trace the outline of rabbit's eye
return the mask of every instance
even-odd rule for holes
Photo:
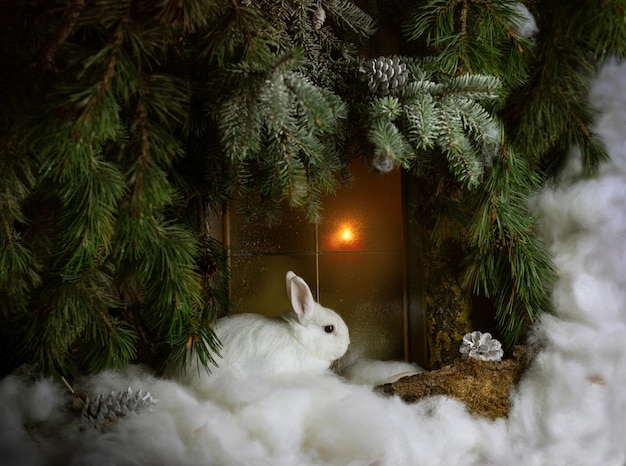
[[[324,328],[325,332],[330,334],[334,332],[334,326],[332,325],[326,325]]]

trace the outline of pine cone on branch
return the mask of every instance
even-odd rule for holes
[[[313,18],[313,27],[316,31],[320,29],[324,25],[326,18],[326,13],[320,1],[317,8]]]
[[[369,60],[365,65],[361,66],[360,71],[366,74],[366,77],[370,91],[381,95],[385,95],[392,91],[402,87],[407,82],[408,76],[408,71],[405,63],[401,62],[400,58],[396,56],[391,58],[382,56],[376,59]]]

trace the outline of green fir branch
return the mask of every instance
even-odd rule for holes
[[[502,84],[500,79],[495,76],[479,74],[464,74],[452,78],[441,91],[446,97],[456,95],[472,101],[479,101],[499,99],[502,95]]]
[[[476,102],[465,98],[459,99],[451,99],[449,102],[450,105],[455,105],[460,110],[462,123],[467,132],[472,135],[474,140],[480,144],[499,144],[501,141],[501,131],[499,121],[482,106]]]
[[[226,154],[231,160],[240,161],[248,159],[251,154],[258,153],[261,147],[261,139],[257,136],[262,132],[263,124],[263,119],[256,101],[255,94],[248,89],[240,91],[229,101],[224,105],[220,113],[220,131],[222,135],[222,141]]]
[[[483,171],[483,165],[475,149],[467,136],[464,124],[464,116],[454,101],[444,101],[439,108],[442,121],[442,130],[440,136],[436,142],[446,156],[450,169],[457,179],[463,183],[470,189],[479,184]]]
[[[371,17],[355,4],[351,2],[343,0],[328,0],[323,3],[331,18],[336,18],[342,27],[349,28],[362,37],[369,37],[374,33],[375,27]]]
[[[316,86],[300,73],[287,73],[284,77],[284,83],[287,87],[290,93],[294,96],[297,107],[297,112],[302,115],[301,124],[309,127],[310,131],[318,133],[332,133],[338,131],[338,120],[345,115],[345,110],[342,102],[337,102],[338,106],[333,102],[329,101],[328,97],[321,88]]]
[[[408,168],[408,161],[413,158],[413,151],[410,145],[396,125],[391,122],[384,120],[375,120],[367,137],[372,144],[376,155],[384,159],[389,159]]]
[[[408,140],[415,146],[417,150],[433,150],[442,132],[442,124],[439,112],[435,101],[431,95],[427,93],[421,93],[404,108],[407,124]]]

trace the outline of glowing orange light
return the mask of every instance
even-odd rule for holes
[[[332,230],[329,230],[327,235],[324,236],[322,248],[328,251],[359,251],[363,246],[363,242],[361,224],[357,221],[343,221],[332,226]]]
[[[340,232],[339,236],[342,241],[346,243],[348,243],[352,242],[354,238],[354,234],[351,228],[349,227],[344,227]]]

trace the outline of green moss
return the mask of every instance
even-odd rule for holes
[[[472,302],[470,293],[463,290],[455,281],[454,277],[449,276],[447,281],[438,283],[440,286],[431,288],[431,292],[437,292],[424,298],[427,323],[427,332],[429,340],[429,366],[433,368],[440,367],[446,363],[458,358],[460,346],[464,335],[472,330]]]

